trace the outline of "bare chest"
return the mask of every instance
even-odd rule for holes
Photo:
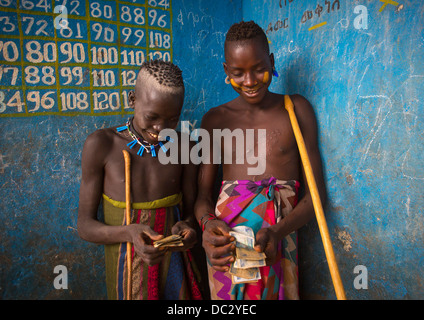
[[[298,179],[298,167],[299,161],[296,141],[294,135],[288,116],[285,112],[278,110],[275,112],[271,112],[267,114],[261,114],[249,116],[229,117],[225,117],[221,123],[220,129],[222,138],[218,139],[214,139],[216,143],[220,143],[222,163],[224,164],[224,175],[229,179],[239,179],[243,177],[247,179],[260,179],[264,177],[272,176],[284,179]]]
[[[106,160],[104,168],[104,190],[107,195],[117,200],[122,201],[125,193],[125,163],[122,150],[127,150],[130,154],[131,190],[133,201],[138,202],[152,201],[168,195],[180,192],[181,184],[182,166],[174,164],[163,164],[159,161],[158,152],[162,152],[159,148],[156,152],[156,156],[154,158],[151,153],[144,152],[141,156],[137,154],[138,148],[129,149],[126,145],[116,148]]]
[[[290,154],[293,149],[296,149],[296,143],[295,139],[288,115],[282,112],[273,112],[267,115],[262,114],[242,116],[238,117],[235,115],[223,117],[220,128],[213,133],[221,135],[221,144],[225,151],[234,153],[243,145],[245,152],[254,152],[257,154],[260,149],[266,157],[281,157],[286,154]],[[214,142],[218,141],[215,137]]]

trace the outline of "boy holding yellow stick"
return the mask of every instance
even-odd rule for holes
[[[266,166],[263,172],[253,176],[248,174],[249,164],[233,158],[222,165],[223,180],[217,203],[213,203],[212,194],[219,165],[212,162],[201,164],[199,175],[199,190],[195,208],[196,217],[203,230],[203,246],[207,254],[210,290],[212,299],[298,299],[297,248],[297,230],[315,216],[309,189],[304,183],[304,196],[298,200],[300,184],[305,178],[295,138],[288,114],[285,108],[283,95],[273,93],[268,90],[273,74],[277,76],[274,66],[274,55],[270,53],[266,35],[258,25],[252,21],[234,24],[227,33],[225,44],[225,58],[224,69],[227,76],[226,81],[240,95],[235,99],[208,111],[202,119],[202,128],[212,134],[214,129],[242,130],[246,134],[248,129],[266,130],[266,140],[259,140],[259,133],[255,137],[254,149],[245,151],[266,158]],[[323,178],[321,162],[317,141],[317,123],[312,107],[306,99],[299,95],[293,95],[292,99],[313,169],[321,198],[325,199],[326,193]],[[259,267],[259,272],[254,281],[234,282],[234,275],[238,275],[234,262],[239,259],[236,255],[235,234],[232,230],[243,226],[251,228],[254,236],[254,249],[266,255],[266,266]],[[260,144],[266,144],[265,154],[258,154]],[[215,156],[211,147],[210,156]],[[225,150],[220,150],[223,155]]]

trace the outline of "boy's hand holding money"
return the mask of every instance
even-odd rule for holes
[[[215,270],[225,272],[229,270],[229,264],[235,260],[234,256],[235,252],[235,248],[234,239],[229,233],[231,230],[225,222],[217,219],[208,222],[203,233],[202,237],[203,241],[202,244],[207,256],[209,261]]]
[[[160,235],[148,226],[143,224],[131,224],[126,227],[129,232],[130,240],[133,244],[134,250],[141,258],[147,265],[152,266],[162,261],[165,252],[162,251],[154,247],[151,243],[158,240],[162,239],[164,235]]]
[[[196,232],[189,224],[187,221],[179,221],[172,227],[171,232],[174,235],[179,235],[182,237],[182,241],[183,245],[181,246],[170,247],[169,250],[174,251],[185,251],[191,248],[195,245],[197,241]]]
[[[270,228],[263,228],[258,231],[256,235],[256,243],[254,249],[258,252],[264,252],[266,256],[266,265],[269,266],[273,265],[276,261],[278,249],[278,238],[276,233]]]
[[[234,284],[255,282],[261,279],[260,268],[266,266],[265,257],[266,259],[265,253],[254,250],[255,242],[255,236],[252,228],[245,226],[235,226],[230,233],[236,240],[236,260],[232,263],[229,271],[232,275],[232,281]]]

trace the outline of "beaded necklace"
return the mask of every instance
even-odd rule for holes
[[[167,150],[163,143],[160,141],[156,144],[152,144],[148,142],[137,137],[131,130],[133,118],[129,118],[125,125],[117,128],[117,132],[121,132],[127,130],[130,136],[133,140],[126,145],[131,149],[137,144],[140,145],[140,149],[138,150],[137,155],[142,156],[144,152],[151,153],[152,158],[157,156],[156,149],[156,147],[159,146],[165,154]],[[171,142],[172,144],[173,140],[173,139],[169,137],[166,137],[166,140]]]

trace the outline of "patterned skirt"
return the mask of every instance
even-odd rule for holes
[[[223,182],[216,207],[216,216],[225,222],[232,228],[236,226],[247,226],[253,229],[255,235],[261,228],[265,228],[275,224],[288,215],[297,204],[299,184],[297,181],[282,181],[273,177],[260,181],[240,180]],[[297,232],[292,232],[279,243],[277,261],[273,266],[260,267],[261,279],[256,282],[250,283],[233,284],[231,273],[217,271],[208,263],[209,285],[212,299],[221,300],[272,300],[299,299],[298,280],[297,245]]]
[[[132,260],[132,287],[131,300],[197,300],[202,298],[198,284],[199,274],[189,250],[185,252],[168,252],[162,262],[153,266],[148,266],[134,251],[133,246],[131,254]],[[181,193],[150,202],[133,203],[131,213],[131,223],[144,224],[148,225],[156,232],[165,236],[170,235],[172,226],[180,219],[180,213]],[[112,245],[105,245],[106,279],[108,299],[119,300],[127,298],[127,265],[126,261],[127,247],[126,242]],[[109,225],[125,225],[125,203],[113,200],[103,194],[104,222]]]

